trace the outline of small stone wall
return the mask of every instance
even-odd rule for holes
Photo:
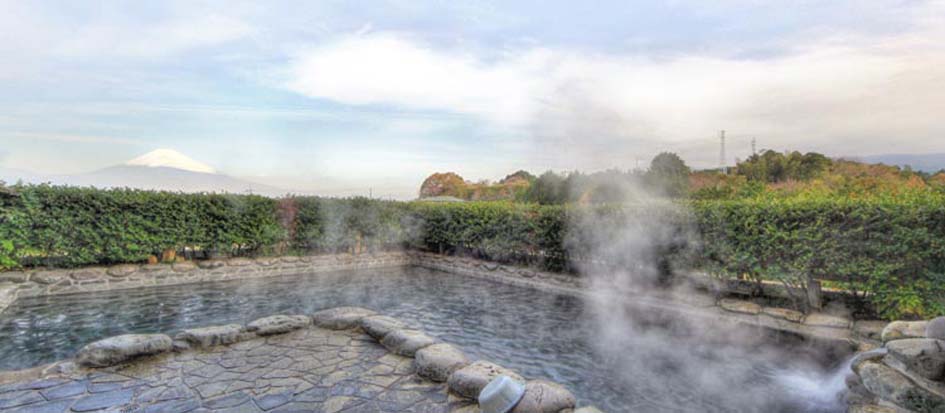
[[[238,258],[148,265],[124,264],[107,267],[88,267],[72,269],[14,271],[0,273],[0,313],[19,297],[31,297],[145,287],[252,278],[361,269],[405,266],[411,263],[410,257],[402,252],[384,252],[380,253],[355,255],[349,254],[252,258]]]
[[[17,298],[167,285],[328,272],[342,270],[415,266],[562,294],[577,295],[587,294],[587,280],[570,274],[556,273],[469,258],[414,251],[353,254],[226,259],[149,265],[126,264],[109,267],[90,267],[67,270],[32,270],[0,273],[0,313]],[[662,295],[646,294],[627,301],[646,309],[659,309],[693,318],[703,317],[762,327],[836,342],[853,341],[863,349],[878,345],[879,333],[886,323],[879,321],[854,321],[841,316],[817,313],[806,315],[790,309],[766,307],[751,302],[732,299],[718,300],[716,296],[693,291],[685,294],[667,292]]]
[[[858,354],[851,363],[853,372],[847,377],[849,413],[899,413],[903,412],[934,413],[945,413],[945,316],[929,321],[897,321],[889,324],[882,332],[883,347]]]

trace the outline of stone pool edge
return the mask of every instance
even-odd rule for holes
[[[583,296],[588,294],[587,280],[573,275],[550,272],[464,257],[451,256],[419,251],[405,250],[356,254],[330,254],[322,255],[219,259],[169,264],[121,264],[108,267],[99,266],[70,269],[13,271],[0,273],[0,313],[20,298],[82,293],[159,286],[332,272],[336,271],[414,266],[560,294]],[[879,321],[855,321],[829,314],[815,313],[806,315],[790,309],[761,306],[750,302],[727,298],[719,300],[708,294],[669,294],[661,296],[642,294],[627,299],[627,304],[646,309],[657,309],[693,318],[705,318],[765,328],[833,342],[847,342],[858,350],[866,350],[879,346],[879,334],[886,323]]]
[[[522,384],[525,390],[523,397],[510,413],[561,412],[592,413],[601,411],[591,406],[577,408],[575,396],[565,387],[557,383],[540,379],[527,379],[514,371],[485,360],[471,360],[458,348],[394,318],[361,307],[336,307],[318,311],[310,316],[281,314],[264,317],[243,325],[239,324],[217,325],[184,330],[172,337],[161,333],[129,334],[105,338],[82,347],[73,358],[23,370],[0,371],[0,385],[29,381],[44,380],[58,375],[63,376],[82,371],[89,371],[129,365],[166,353],[205,350],[288,333],[307,328],[320,328],[328,330],[358,330],[373,339],[391,354],[413,359],[414,373],[422,379],[445,384],[451,406],[461,408],[453,411],[468,411],[461,406],[478,406],[477,397],[487,383],[500,375],[505,375]]]

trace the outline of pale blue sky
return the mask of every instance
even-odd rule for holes
[[[756,136],[761,148],[819,150],[834,155],[945,152],[945,125],[941,120],[945,99],[945,7],[941,1],[630,1],[596,2],[501,1],[173,2],[68,2],[0,0],[0,167],[50,174],[77,173],[116,164],[156,148],[172,148],[232,175],[250,177],[291,188],[313,190],[378,188],[391,194],[414,190],[430,172],[453,170],[470,179],[495,179],[515,170],[631,168],[662,150],[677,151],[694,166],[714,166],[718,161],[717,130],[729,130],[729,158],[748,155],[750,137]]]

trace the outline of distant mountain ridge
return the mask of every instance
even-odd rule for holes
[[[861,160],[868,163],[880,163],[902,167],[909,166],[914,170],[925,172],[932,173],[945,169],[945,153],[936,153],[934,154],[884,154],[852,158]]]
[[[134,188],[139,189],[190,192],[208,192],[251,193],[269,196],[283,196],[290,191],[272,186],[252,182],[219,173],[211,167],[170,149],[160,149],[130,160],[122,164],[85,173],[70,175],[51,175],[45,176],[15,169],[0,169],[0,180],[13,184],[21,181],[25,183],[50,183],[59,185],[82,186],[90,186],[98,188]]]

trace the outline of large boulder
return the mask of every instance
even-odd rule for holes
[[[312,323],[311,317],[301,315],[274,315],[255,320],[247,325],[247,331],[254,332],[259,335],[263,336],[286,333],[306,327]]]
[[[926,338],[915,338],[891,341],[886,346],[890,354],[906,366],[907,370],[915,373],[925,378],[932,380],[942,380],[945,376],[945,341]]]
[[[449,390],[460,396],[473,399],[477,399],[479,394],[486,385],[498,376],[503,375],[524,384],[525,382],[524,378],[513,371],[487,361],[480,360],[457,370],[450,375],[447,382]]]
[[[394,353],[402,356],[413,357],[417,351],[421,349],[436,343],[436,339],[420,331],[405,329],[401,329],[392,331],[381,340],[381,344]]]
[[[881,334],[881,338],[884,343],[895,340],[911,338],[925,338],[925,332],[928,322],[924,321],[895,321],[888,324],[883,330]]]
[[[945,317],[938,317],[929,321],[926,327],[925,336],[929,338],[941,340],[945,340]]]
[[[467,357],[457,348],[449,344],[443,343],[428,345],[415,353],[415,363],[417,370],[417,374],[421,376],[436,382],[445,382],[453,372],[469,364]]]
[[[512,413],[557,413],[566,409],[574,409],[576,402],[574,395],[568,390],[559,384],[543,380],[534,380],[526,383],[524,395],[517,405],[513,408]]]
[[[108,338],[91,343],[81,348],[76,356],[76,362],[80,365],[88,367],[105,367],[115,365],[137,357],[170,351],[172,347],[172,340],[169,336],[162,334],[127,334]]]
[[[214,326],[184,330],[175,337],[177,340],[181,340],[187,342],[196,347],[208,347],[235,343],[239,341],[244,331],[243,327],[238,324],[228,324],[230,325]]]
[[[316,312],[313,316],[314,324],[319,327],[336,330],[343,330],[355,328],[360,326],[360,320],[365,317],[374,315],[377,313],[368,309],[357,307],[337,307]]]
[[[868,361],[859,364],[855,370],[867,390],[881,399],[895,404],[901,407],[920,413],[938,413],[945,412],[945,399],[943,395],[934,393],[916,384],[903,374],[881,362]]]
[[[363,330],[372,337],[378,340],[382,340],[386,335],[392,331],[408,327],[405,323],[395,318],[383,315],[373,315],[361,319],[360,323]]]

